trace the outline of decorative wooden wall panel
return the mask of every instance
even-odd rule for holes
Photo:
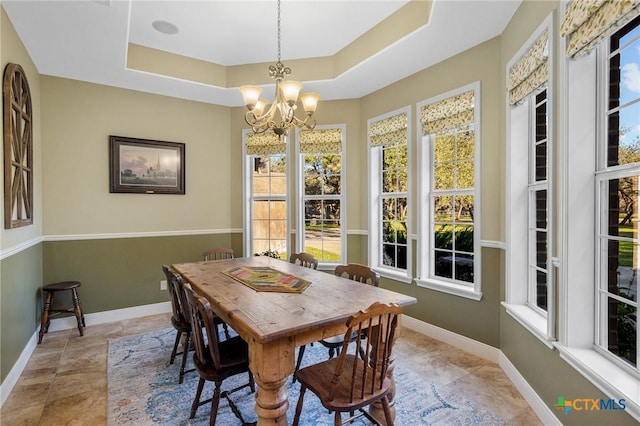
[[[6,229],[15,228],[32,224],[33,220],[33,131],[31,95],[27,79],[23,69],[20,65],[11,63],[6,66],[4,73],[3,86],[4,114],[3,119],[4,133],[4,220]]]

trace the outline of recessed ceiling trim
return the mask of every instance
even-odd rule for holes
[[[131,43],[127,47],[126,68],[149,73],[220,87],[227,87],[227,82],[226,78],[227,74],[226,67],[217,64],[188,57]]]
[[[313,81],[332,80],[344,73],[420,28],[428,24],[432,5],[432,1],[412,0],[350,44],[332,56],[293,60],[282,60],[295,71],[295,79],[299,81]],[[243,84],[269,85],[274,83],[266,71],[269,64],[262,63],[232,66],[226,66],[188,57],[135,44],[128,43],[126,68],[210,85],[224,88],[237,87]]]

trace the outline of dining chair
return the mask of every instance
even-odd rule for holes
[[[380,278],[379,274],[374,271],[365,265],[351,263],[353,264],[339,265],[335,267],[334,272],[335,276],[342,276],[349,279],[378,287]],[[328,349],[329,359],[338,354],[342,345],[342,336],[334,336],[317,341]],[[293,377],[292,382],[295,383],[297,379],[296,374],[300,367],[306,348],[304,344],[299,350]],[[356,340],[358,336],[352,336],[352,342]],[[365,331],[363,337],[367,337]]]
[[[221,341],[215,325],[215,316],[207,300],[197,295],[187,282],[183,287],[189,307],[193,338],[195,345],[195,351],[193,359],[195,367],[200,377],[195,397],[191,408],[190,419],[194,418],[197,410],[200,406],[211,402],[210,426],[215,425],[220,398],[226,398],[235,416],[244,424],[246,423],[237,407],[228,395],[245,388],[249,387],[252,393],[255,392],[255,384],[253,376],[249,369],[248,344],[238,336]],[[225,379],[244,373],[248,373],[248,382],[228,391],[221,392],[221,384]],[[212,398],[202,401],[200,400],[206,380],[214,382],[215,386]],[[203,328],[199,325],[203,325],[207,340],[203,334]]]
[[[170,359],[170,364],[173,364],[177,355],[182,355],[181,366],[179,372],[179,383],[182,384],[186,373],[193,371],[193,369],[185,371],[188,351],[189,352],[191,333],[192,329],[187,306],[182,299],[182,278],[166,265],[162,265],[162,269],[166,277],[171,300],[172,312],[171,322],[176,331],[176,337]],[[177,352],[180,341],[184,334],[183,352]]]
[[[353,413],[357,410],[376,425],[381,425],[380,421],[369,414],[364,408],[377,401],[381,402],[387,426],[394,424],[387,395],[392,388],[392,379],[387,376],[399,316],[402,312],[402,308],[395,304],[384,304],[376,302],[365,310],[357,312],[347,320],[346,324],[348,328],[343,338],[342,350],[339,356],[304,368],[297,373],[301,386],[293,423],[294,426],[298,425],[303,405],[304,395],[307,389],[314,393],[326,409],[334,412],[334,425],[342,425],[341,413],[348,412],[352,415],[345,421],[354,421]],[[349,352],[349,347],[353,335],[357,336],[357,346],[364,348],[364,357]],[[368,338],[362,338],[363,330],[369,330]]]
[[[294,253],[290,255],[289,262],[291,263],[316,270],[318,265],[318,260],[312,255],[308,253],[304,252]]]
[[[352,280],[379,287],[380,275],[367,266],[365,265],[354,263],[336,266],[334,270],[335,275],[348,278]]]
[[[224,247],[216,247],[210,249],[203,252],[202,255],[204,261],[220,260],[227,259],[234,259],[234,250],[230,248]]]

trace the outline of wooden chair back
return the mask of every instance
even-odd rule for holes
[[[205,251],[202,254],[204,261],[221,260],[226,259],[234,259],[234,250],[230,248],[224,247],[216,247]]]
[[[349,278],[349,279],[378,287],[379,285],[380,275],[365,265],[352,263],[345,265],[340,265],[336,266],[334,271],[335,275]]]
[[[198,296],[188,283],[184,283],[183,287],[189,308],[192,328],[192,336],[195,346],[195,356],[199,359],[195,360],[197,365],[206,365],[210,359],[215,370],[221,370],[220,353],[219,348],[220,342],[215,323],[215,315],[212,311],[209,302],[201,296]],[[206,342],[202,330],[203,325],[206,336]]]
[[[294,253],[290,255],[289,262],[291,263],[301,265],[301,266],[317,270],[318,260],[312,255],[308,253],[304,252]]]
[[[167,285],[170,295],[172,310],[172,314],[175,320],[179,322],[183,322],[189,324],[189,319],[185,314],[187,310],[186,306],[181,299],[182,290],[181,289],[181,277],[178,275],[166,265],[162,265],[162,269],[167,279]]]
[[[349,403],[354,404],[354,408],[362,407],[362,403],[374,397],[378,396],[390,386],[390,380],[387,376],[398,321],[398,317],[402,312],[402,308],[395,304],[383,304],[376,302],[368,308],[353,315],[347,322],[348,329],[345,335],[342,350],[337,361],[335,371],[331,380],[331,388],[329,394],[329,401],[333,400],[344,384],[345,378],[350,378]],[[354,335],[358,335],[356,348],[361,348],[365,351],[363,357],[348,354],[349,345]],[[368,330],[368,338],[363,338],[363,330]]]

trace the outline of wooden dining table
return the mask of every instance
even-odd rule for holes
[[[346,320],[360,310],[365,309],[375,302],[392,303],[405,306],[417,303],[413,297],[336,276],[331,272],[324,272],[302,267],[285,261],[264,256],[255,256],[225,260],[182,263],[171,265],[195,290],[209,301],[213,311],[231,327],[248,343],[250,368],[258,385],[255,408],[258,425],[286,425],[289,402],[286,384],[288,377],[293,374],[295,366],[295,348],[315,341],[346,333]],[[266,267],[311,282],[301,293],[285,292],[258,291],[223,273],[238,266],[253,267]],[[375,413],[376,408],[369,409],[378,418],[385,418]]]

